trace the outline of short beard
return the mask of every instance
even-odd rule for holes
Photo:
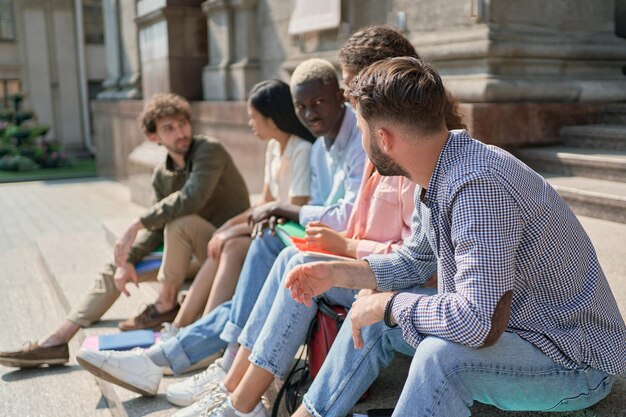
[[[407,171],[393,160],[382,152],[382,151],[378,146],[374,137],[373,132],[370,133],[370,144],[368,157],[381,175],[386,176],[403,176],[409,179],[409,175]]]

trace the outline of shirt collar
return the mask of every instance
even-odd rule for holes
[[[422,202],[430,208],[436,201],[437,190],[448,168],[454,164],[454,162],[460,154],[460,149],[468,143],[472,139],[466,130],[458,130],[454,131],[449,131],[449,133],[445,143],[440,153]]]
[[[185,156],[185,167],[181,169],[176,169],[174,163],[168,152],[166,158],[165,167],[167,171],[174,172],[178,172],[187,171],[189,164],[190,156],[192,155],[194,147],[196,143],[195,139],[192,137],[190,146],[189,150]]]

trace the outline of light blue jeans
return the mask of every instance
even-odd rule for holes
[[[345,416],[379,374],[380,369],[389,365],[396,351],[414,356],[406,382],[393,416],[444,417],[468,416],[474,400],[506,410],[531,411],[566,411],[586,408],[601,400],[609,393],[615,378],[604,372],[584,366],[577,369],[567,369],[557,364],[530,343],[513,333],[504,333],[495,345],[482,349],[476,349],[431,336],[425,338],[415,350],[405,342],[399,328],[390,329],[380,322],[363,330],[364,349],[354,349],[349,326],[343,326],[320,372],[303,399],[303,404],[310,414],[317,417]]]
[[[278,255],[285,247],[281,240],[266,230],[262,236],[253,240],[248,252],[238,281],[233,299],[222,304],[192,324],[186,327],[175,337],[164,342],[161,346],[162,351],[170,363],[172,370],[176,373],[182,372],[192,365],[224,348],[228,344],[236,341],[250,314],[265,281]]]
[[[306,342],[307,331],[317,312],[317,301],[323,297],[329,304],[350,307],[358,290],[334,288],[313,300],[310,308],[293,300],[284,285],[284,280],[287,273],[296,266],[304,263],[321,260],[317,258],[310,258],[303,256],[294,247],[289,247],[280,254],[265,284],[239,339],[240,344],[251,351],[250,361],[260,367],[283,379],[287,372],[300,345]]]

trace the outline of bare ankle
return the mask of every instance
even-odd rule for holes
[[[39,346],[44,347],[50,347],[60,345],[67,343],[67,341],[58,336],[53,334],[46,337],[45,337],[37,342]]]
[[[175,306],[175,302],[173,301],[168,301],[158,300],[155,304],[155,306],[156,310],[160,313],[165,313],[171,311]]]

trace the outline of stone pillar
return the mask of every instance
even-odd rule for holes
[[[105,90],[98,94],[98,98],[104,99],[115,98],[115,94],[117,90],[119,80],[121,75],[120,50],[120,34],[118,17],[119,13],[118,0],[102,0],[104,29],[105,37],[105,49],[107,77],[102,84]]]
[[[592,2],[585,0],[554,1],[534,0],[452,0],[443,4],[421,0],[426,11],[426,3],[440,12],[439,18],[426,21],[429,11],[414,17],[411,37],[420,54],[435,64],[452,93],[464,102],[597,102],[622,100],[626,95],[626,79],[621,69],[626,59],[626,41],[615,35],[615,12],[614,1]],[[408,7],[407,2],[396,1],[400,7]],[[450,20],[445,12],[455,13]],[[472,2],[474,6],[473,20],[468,19],[472,14]]]
[[[191,100],[202,100],[202,70],[207,62],[207,45],[206,22],[200,11],[200,1],[180,0],[164,0],[157,2],[150,0],[139,0],[137,4],[137,16],[136,21],[139,33],[140,57],[142,72],[142,88],[144,97],[148,98],[159,92],[173,92]]]
[[[230,88],[230,100],[245,100],[248,92],[254,84],[259,81],[260,73],[260,68],[257,50],[257,39],[256,26],[257,14],[256,12],[258,0],[230,0],[233,7],[233,22],[232,29],[234,34],[233,61],[230,66],[231,78]]]
[[[209,45],[209,64],[204,68],[202,77],[204,97],[205,100],[228,100],[230,95],[230,71],[229,66],[231,62],[232,48],[232,16],[228,0],[209,0],[202,4],[203,11],[206,16],[207,21]]]
[[[141,98],[141,72],[139,56],[138,33],[135,21],[136,15],[136,5],[134,1],[124,1],[120,3],[120,27],[121,75],[119,79],[119,90],[116,97],[128,99],[137,99]]]
[[[203,77],[204,100],[245,100],[248,91],[260,78],[260,68],[257,49],[257,10],[258,0],[207,0],[203,5],[203,11],[206,16],[209,35],[209,64],[204,68]]]
[[[615,34],[615,1],[591,2],[584,0],[555,1],[533,0],[452,0],[441,2],[434,0],[395,0],[388,18],[390,24],[397,13],[406,12],[409,36],[421,56],[433,63],[441,75],[447,88],[462,102],[468,124],[475,136],[492,143],[517,146],[532,143],[549,143],[557,140],[559,127],[566,124],[594,123],[603,103],[623,100],[626,95],[626,78],[622,71],[626,56],[626,41]]]
[[[107,77],[103,83],[104,90],[98,94],[98,99],[141,99],[141,87],[140,83],[141,75],[136,25],[134,21],[136,14],[136,6],[133,1],[103,0],[103,13],[105,37],[105,46]]]

